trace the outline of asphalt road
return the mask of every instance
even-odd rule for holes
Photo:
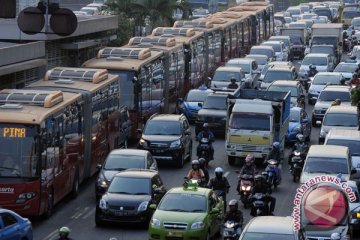
[[[34,239],[39,240],[49,240],[56,239],[58,228],[65,225],[72,229],[71,236],[77,240],[102,239],[107,240],[114,238],[118,240],[127,239],[136,240],[147,239],[147,230],[136,226],[120,226],[118,225],[101,228],[95,226],[95,202],[94,187],[96,176],[81,185],[80,194],[75,200],[67,199],[56,206],[53,216],[47,220],[33,219]],[[289,216],[292,212],[294,194],[299,184],[292,182],[292,176],[288,171],[289,167],[286,160],[282,167],[282,183],[273,194],[277,200],[275,215],[284,216]],[[215,160],[210,162],[209,169],[211,176],[214,176],[214,170],[217,166],[221,166],[224,170],[226,176],[227,176],[231,186],[230,192],[227,198],[229,200],[233,198],[238,199],[239,197],[235,189],[237,184],[237,175],[234,170],[239,170],[240,166],[229,166],[225,152],[225,141],[221,138],[217,138],[214,144],[215,154]],[[191,165],[188,162],[183,169],[172,168],[169,166],[160,166],[159,173],[168,189],[183,184],[183,179]],[[311,144],[316,144],[319,134],[320,128],[312,128]],[[242,211],[243,210],[246,223],[250,218],[249,209],[244,210],[240,203]],[[305,106],[310,117],[313,106]],[[193,148],[193,157],[197,156]],[[287,154],[291,151],[287,148]]]

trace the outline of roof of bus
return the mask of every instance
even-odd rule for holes
[[[195,33],[194,35],[189,37],[185,36],[172,36],[170,37],[175,38],[176,42],[179,43],[185,44],[189,44],[195,40],[196,40],[204,35],[204,32],[200,32],[202,31],[195,30],[194,33]],[[150,35],[153,36],[155,35]]]
[[[68,105],[82,98],[80,93],[71,93],[63,92],[63,101],[53,106],[54,107],[47,108],[40,106],[26,105],[22,105],[22,108],[14,109],[13,108],[9,109],[0,109],[0,123],[8,123],[31,124],[39,124],[48,117],[57,112],[63,109]]]
[[[163,52],[155,51],[151,51],[151,56],[143,60],[133,59],[127,59],[123,60],[100,58],[94,58],[89,60],[85,62],[82,66],[88,68],[97,68],[111,70],[117,70],[134,71],[138,71],[144,66],[152,62],[157,59],[161,59],[160,58],[163,54]]]
[[[39,87],[43,88],[44,87],[48,87],[51,89],[55,89],[57,88],[62,90],[63,91],[67,91],[64,89],[74,89],[85,90],[91,92],[95,92],[100,89],[104,86],[107,85],[112,82],[118,80],[118,76],[114,75],[108,74],[108,78],[96,84],[92,83],[93,82],[81,81],[73,81],[71,84],[58,82],[51,80],[43,80],[37,81],[26,87],[29,88],[35,88]],[[50,69],[48,72],[51,71]]]
[[[139,45],[128,45],[128,44],[121,47],[128,48],[149,48],[153,51],[158,51],[171,52],[175,52],[183,48],[183,44],[176,42],[176,44],[175,45],[170,47],[166,46],[159,46],[157,45],[153,46]],[[146,37],[150,38],[154,37],[151,35],[146,36]]]
[[[232,26],[235,22],[236,24],[236,20],[232,19],[228,19],[222,18],[218,16],[211,16],[204,18],[195,19],[192,21],[203,21],[212,23],[214,26],[218,26],[222,31],[225,28]]]

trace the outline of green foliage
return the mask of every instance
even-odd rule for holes
[[[353,89],[352,90],[352,94],[351,96],[352,100],[352,104],[356,106],[360,103],[360,87],[358,87]]]

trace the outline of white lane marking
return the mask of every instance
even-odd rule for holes
[[[96,209],[94,208],[93,208],[89,211],[88,212],[88,213],[83,216],[82,219],[86,219],[87,218],[94,213]]]
[[[77,212],[72,216],[71,215],[71,219],[77,219],[81,217],[81,216],[87,212],[90,207],[85,207],[84,209]]]
[[[224,177],[227,177],[230,173],[228,170],[226,173],[225,171]]]
[[[44,238],[41,240],[48,240],[53,239],[56,235],[57,237],[58,230],[55,230],[49,234]]]

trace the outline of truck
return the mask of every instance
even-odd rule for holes
[[[290,50],[290,55],[295,57],[296,58],[301,59],[303,58],[305,54],[306,42],[306,36],[307,32],[306,29],[296,28],[280,28],[280,35],[285,36],[290,36],[293,45],[291,49]]]
[[[272,148],[273,142],[280,142],[281,158],[284,159],[285,140],[285,136],[288,130],[291,101],[291,92],[287,92],[247,89],[237,89],[233,94],[228,96],[227,103],[226,140],[225,147],[229,165],[234,165],[237,158],[243,160],[249,153],[253,154],[257,161],[261,159],[261,163],[267,158]]]
[[[327,23],[325,24],[321,23],[317,23],[312,25],[312,35],[309,46],[311,48],[312,45],[334,45],[336,57],[340,62],[343,51],[343,24],[339,23]]]

